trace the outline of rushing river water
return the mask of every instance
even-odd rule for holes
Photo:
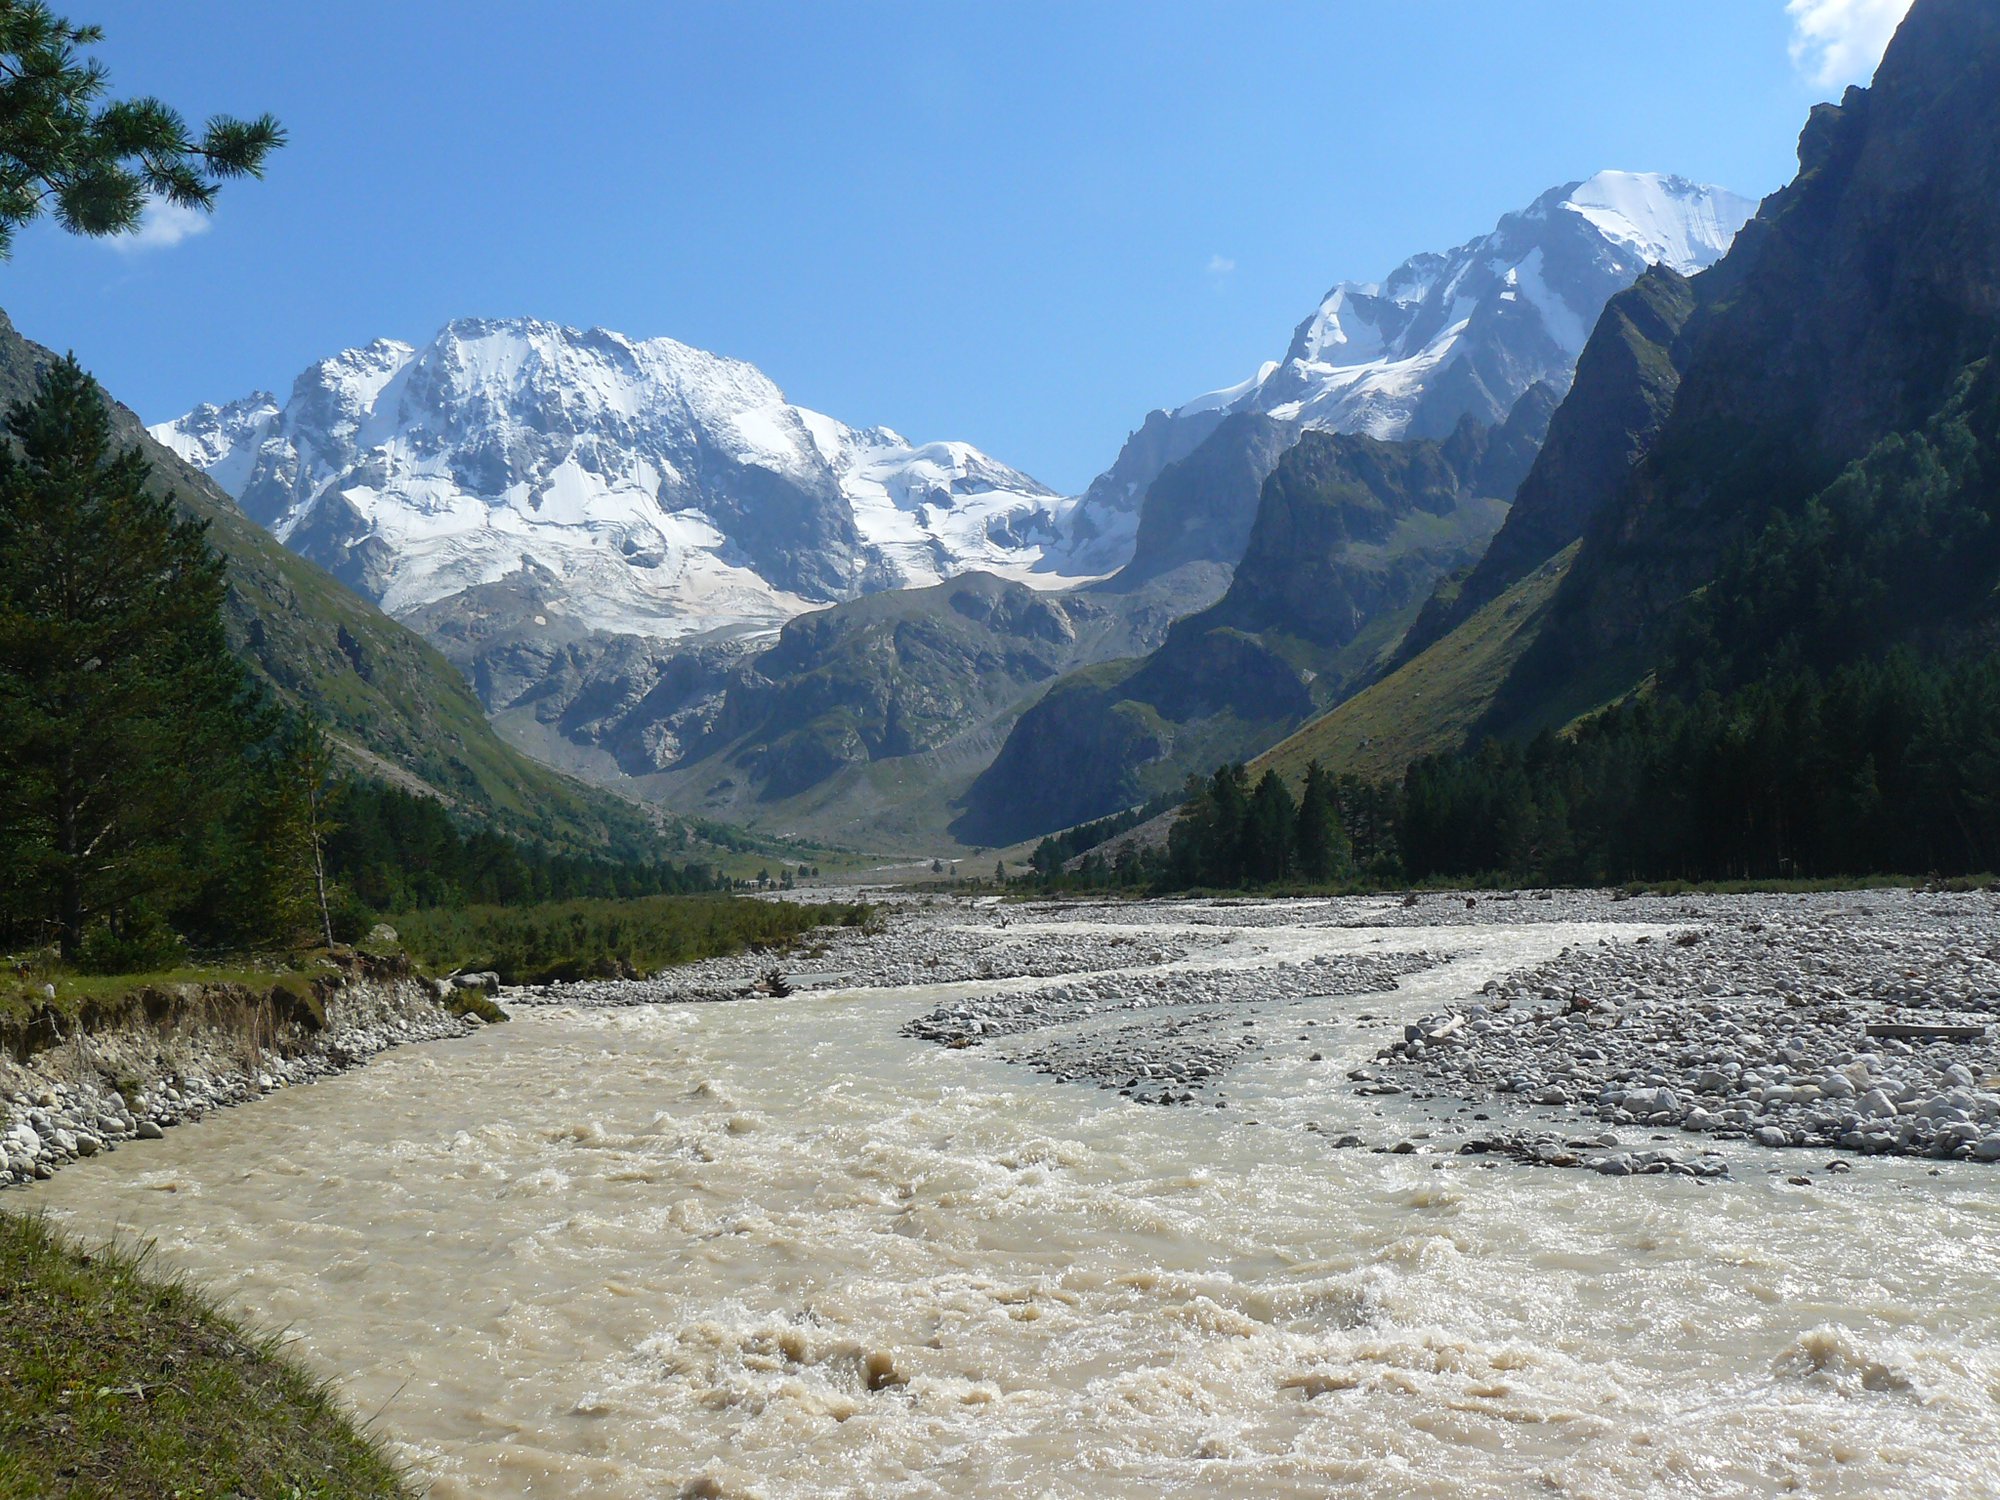
[[[948,986],[716,1005],[532,1011],[468,1039],[416,1048],[68,1169],[29,1196],[82,1231],[138,1235],[266,1325],[281,1325],[395,1439],[438,1497],[731,1495],[1032,1496],[2000,1495],[2000,1167],[1872,1159],[1807,1189],[1785,1181],[1805,1158],[1745,1151],[1733,1180],[1614,1179],[1458,1157],[1332,1149],[1347,1128],[1380,1143],[1421,1127],[1340,1081],[1382,1038],[1351,1023],[1359,1013],[1406,1015],[1598,930],[1553,927],[1245,931],[1236,960],[1421,946],[1458,955],[1390,995],[1326,998],[1252,1018],[1290,1039],[1308,1017],[1325,1063],[1284,1047],[1227,1079],[1228,1109],[1153,1108],[896,1034]]]

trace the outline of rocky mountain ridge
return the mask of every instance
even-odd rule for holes
[[[956,831],[971,841],[1003,843],[1103,816],[1176,789],[1187,777],[1255,754],[1352,689],[1399,634],[1440,576],[1478,559],[1508,513],[1508,501],[1534,460],[1557,397],[1539,384],[1526,392],[1501,428],[1486,428],[1468,415],[1447,439],[1380,440],[1360,434],[1308,431],[1280,457],[1264,485],[1252,535],[1227,591],[1215,606],[1175,622],[1160,648],[1144,658],[1092,668],[1060,682],[1021,716],[991,766],[971,785]]]
[[[389,339],[337,354],[303,371],[284,403],[264,393],[158,425],[153,434],[230,490],[250,517],[398,617],[533,572],[562,581],[551,607],[582,628],[668,639],[720,630],[768,630],[806,609],[880,588],[926,585],[974,566],[1025,575],[1055,558],[1067,501],[965,443],[912,444],[887,427],[858,428],[795,405],[757,368],[664,338],[634,340],[602,328],[584,331],[530,319],[453,321],[421,348]]]
[[[1249,482],[1207,486],[1207,526],[1225,555],[1246,538],[1262,480],[1279,452],[1304,429],[1358,432],[1380,439],[1447,437],[1465,416],[1497,426],[1529,387],[1544,382],[1562,394],[1605,303],[1655,263],[1689,276],[1723,255],[1756,204],[1727,190],[1668,175],[1607,171],[1547,191],[1485,234],[1452,250],[1413,255],[1379,283],[1340,282],[1296,328],[1283,358],[1265,363],[1250,379],[1148,416],[1107,471],[1088,488],[1071,522],[1076,555],[1100,559],[1089,539],[1135,537],[1128,571],[1145,577],[1192,556],[1186,528],[1158,526],[1153,492],[1174,465],[1192,461],[1212,474],[1242,468]],[[1268,451],[1268,461],[1234,455]]]

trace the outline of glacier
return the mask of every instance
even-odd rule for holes
[[[454,320],[422,347],[386,339],[318,361],[298,377],[284,403],[267,393],[195,409],[151,432],[234,496],[249,516],[399,617],[519,577],[536,579],[537,609],[584,629],[669,639],[716,632],[764,634],[801,612],[878,588],[926,586],[975,567],[1050,588],[1079,581],[1059,555],[1070,500],[965,442],[912,443],[887,427],[856,428],[795,405],[756,367],[664,338],[644,339],[523,318]]]

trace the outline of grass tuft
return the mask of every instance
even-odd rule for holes
[[[327,1386],[284,1355],[278,1337],[250,1334],[180,1276],[161,1274],[142,1252],[84,1245],[36,1217],[0,1213],[0,1500],[54,1497],[70,1500],[215,1500],[234,1495],[261,1500],[408,1500],[416,1492],[380,1443],[358,1425]]]

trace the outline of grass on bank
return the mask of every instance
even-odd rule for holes
[[[718,895],[649,897],[630,900],[577,900],[516,907],[478,906],[417,911],[388,917],[408,952],[431,970],[496,971],[506,984],[522,984],[593,978],[633,977],[674,965],[751,949],[783,947],[817,927],[867,925],[873,910],[867,904],[764,901]]]
[[[275,1337],[251,1335],[180,1278],[162,1276],[140,1256],[115,1248],[86,1248],[36,1218],[0,1213],[0,1500],[221,1500],[229,1495],[264,1500],[408,1500],[414,1493],[381,1446],[353,1422],[326,1386],[286,1358]]]
[[[312,980],[338,971],[322,954],[301,956],[282,961],[238,957],[210,965],[192,964],[145,972],[111,974],[82,974],[53,963],[19,963],[12,971],[0,973],[0,1030],[26,1023],[32,1017],[53,1012],[65,1026],[88,1010],[111,1017],[132,997],[146,991],[188,986],[215,987],[234,985],[258,991],[284,989],[301,998],[310,993]]]
[[[749,948],[783,947],[816,927],[866,925],[873,911],[867,904],[778,902],[715,894],[617,899],[582,899],[526,905],[426,909],[390,917],[401,947],[425,971],[492,970],[509,983],[538,983],[561,979],[628,977]],[[153,971],[106,974],[78,973],[45,954],[0,971],[0,1036],[53,1017],[62,1031],[84,1018],[93,1032],[115,1024],[146,993],[185,987],[238,986],[257,993],[284,990],[296,1000],[309,1000],[314,980],[342,972],[323,949],[288,955],[234,956]],[[485,1020],[500,1019],[499,1011],[469,991],[450,997],[455,1008],[479,1010]]]

